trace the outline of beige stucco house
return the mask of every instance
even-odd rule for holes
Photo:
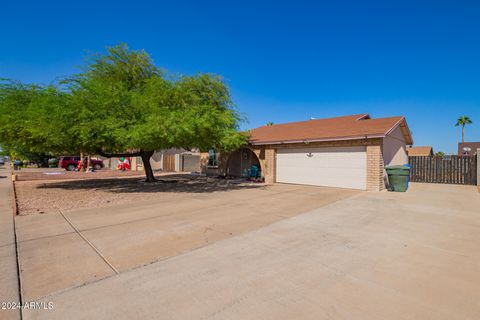
[[[374,119],[367,114],[353,115],[333,118],[312,120],[264,126],[251,130],[248,146],[228,154],[216,154],[213,150],[202,154],[201,167],[203,173],[232,176],[246,176],[250,167],[254,165],[259,167],[266,183],[288,183],[378,191],[386,188],[388,184],[384,168],[388,165],[401,165],[409,163],[405,146],[414,144],[404,116]]]
[[[151,158],[150,162],[153,171],[158,172],[200,172],[200,152],[197,150],[173,149],[166,149],[164,150],[156,151]],[[128,157],[132,171],[140,171],[144,170],[141,157]],[[119,162],[119,158],[103,158],[104,164],[106,168],[116,169]]]

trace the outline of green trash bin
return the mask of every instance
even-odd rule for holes
[[[388,176],[389,184],[389,190],[396,192],[405,192],[408,188],[408,184],[410,173],[410,168],[406,166],[400,165],[393,166],[389,166],[385,167]]]

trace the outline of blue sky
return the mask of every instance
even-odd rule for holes
[[[416,145],[432,145],[436,151],[455,152],[462,131],[453,125],[459,115],[469,115],[475,123],[466,128],[466,141],[480,141],[480,1],[195,1],[137,1],[11,1],[2,3],[0,9],[0,77],[14,78],[22,81],[48,83],[58,77],[76,72],[86,54],[101,51],[107,46],[123,42],[135,49],[145,49],[159,66],[175,73],[193,74],[199,72],[210,72],[222,75],[230,87],[238,110],[249,119],[242,128],[258,127],[269,121],[276,123],[367,112],[374,117],[405,115],[412,131]]]

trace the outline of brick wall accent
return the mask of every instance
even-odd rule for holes
[[[202,174],[206,174],[207,173],[207,169],[208,161],[209,157],[208,152],[204,152],[200,153],[200,171]]]
[[[384,163],[382,149],[382,145],[366,145],[367,161],[367,191],[380,191],[385,189],[385,185],[384,176],[385,178],[384,169]]]
[[[262,170],[264,178],[265,178],[265,183],[272,183],[276,182],[276,149],[272,148],[266,148],[264,152],[265,154],[265,159]]]

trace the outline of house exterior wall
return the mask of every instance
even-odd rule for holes
[[[167,149],[165,150],[155,151],[150,160],[150,163],[154,171],[164,171],[164,157],[169,156],[174,157],[175,161],[174,168],[174,172],[179,172],[183,171],[182,164],[182,156],[185,154],[189,154],[200,155],[200,153],[196,151],[187,151],[183,149]],[[143,171],[143,165],[141,165],[142,169]],[[141,164],[141,158],[139,162]],[[200,161],[202,160],[200,157]],[[207,159],[208,161],[208,154]]]
[[[228,157],[231,153],[219,153],[218,156],[218,165],[216,166],[209,166],[208,163],[209,156],[208,152],[203,152],[201,153],[200,154],[200,163],[201,173],[208,175],[218,175],[222,176],[226,175],[226,169]]]
[[[162,152],[158,151],[155,151],[150,160],[150,163],[153,171],[159,171],[163,170],[163,156]]]
[[[379,191],[385,189],[384,174],[384,167],[382,149],[382,139],[364,139],[360,140],[331,141],[321,142],[314,142],[307,144],[292,144],[270,145],[256,147],[254,146],[253,148],[265,149],[265,162],[262,166],[262,170],[266,183],[272,183],[276,182],[276,148],[287,149],[298,149],[308,147],[316,148],[321,147],[334,147],[357,146],[366,146],[367,160],[367,190],[374,191]]]
[[[315,148],[322,147],[335,147],[358,146],[365,146],[367,158],[367,190],[372,191],[380,191],[385,189],[386,184],[384,176],[383,139],[378,138],[374,139],[349,140],[341,141],[312,142],[307,145],[303,143],[289,144],[282,144],[255,146],[250,146],[251,150],[259,157],[263,177],[268,184],[276,182],[276,162],[277,148],[286,149],[297,149],[309,147]],[[202,173],[209,175],[224,175],[228,154],[221,154],[219,157],[219,165],[214,168],[210,168],[206,165],[208,161],[208,153],[201,153],[201,164]]]
[[[406,144],[405,139],[400,127],[398,127],[383,139],[383,154],[384,162],[386,166],[391,165],[403,165],[408,163],[408,157],[406,149]]]

